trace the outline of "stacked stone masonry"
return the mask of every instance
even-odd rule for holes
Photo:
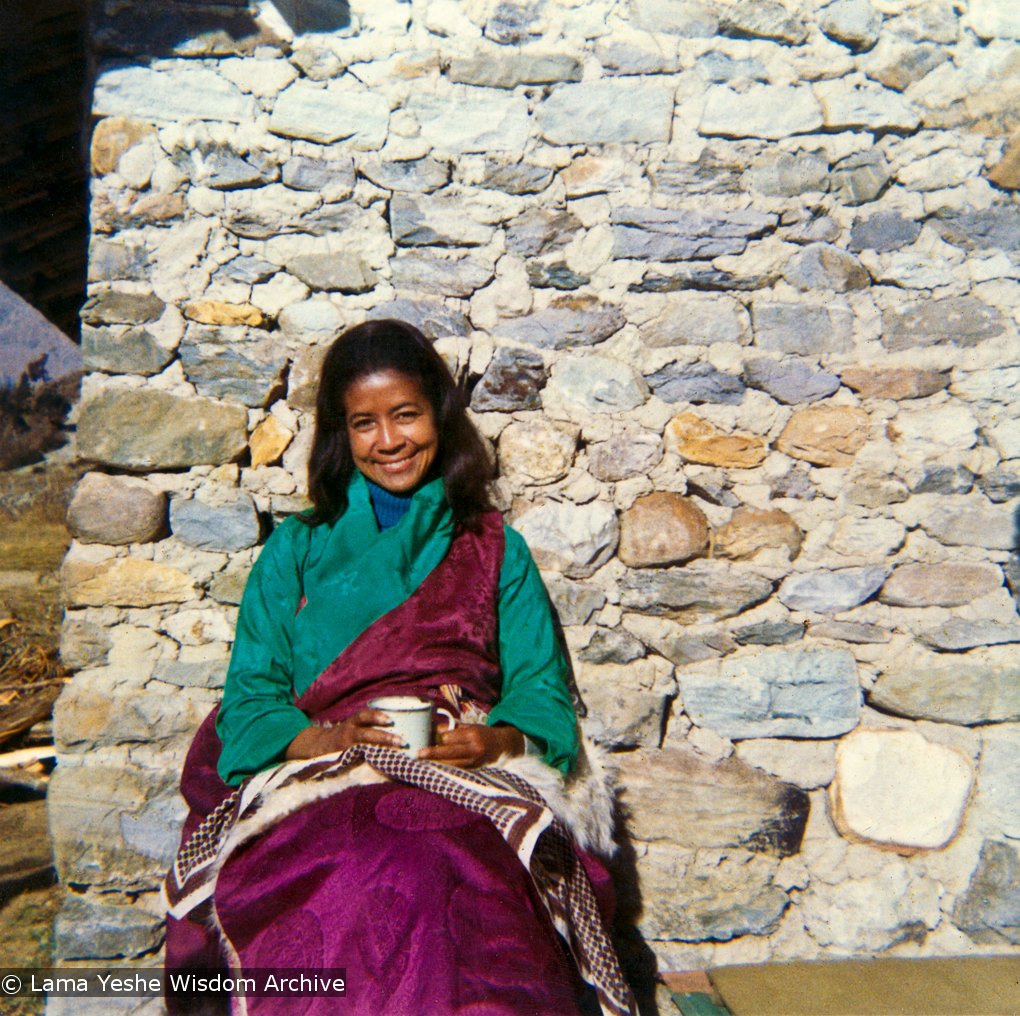
[[[62,655],[77,672],[54,714],[60,757],[49,798],[59,874],[74,892],[56,928],[64,959],[147,957],[161,944],[158,883],[173,854],[184,809],[174,784],[191,734],[220,693],[244,577],[274,521],[301,509],[317,367],[335,335],[365,318],[404,317],[426,331],[470,390],[473,417],[493,447],[498,503],[533,548],[564,626],[590,735],[617,752],[635,869],[622,883],[661,968],[861,954],[932,955],[1008,951],[1020,946],[1020,688],[1017,537],[1020,506],[1020,8],[1011,0],[620,0],[352,0],[349,23],[302,35],[273,6],[210,8],[205,30],[130,54],[139,13],[100,3],[96,31],[118,58],[99,62],[94,98],[90,291],[82,316],[87,371],[78,421],[78,455],[92,465],[73,499]]]

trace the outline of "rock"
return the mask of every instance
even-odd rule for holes
[[[166,304],[153,293],[130,293],[111,290],[105,290],[90,297],[82,307],[81,318],[84,323],[92,325],[115,324],[143,324],[157,320],[163,313]]]
[[[622,628],[608,629],[598,627],[586,648],[575,654],[576,658],[583,662],[597,664],[627,664],[646,656],[646,648],[640,641]]]
[[[512,253],[528,258],[547,253],[563,248],[582,231],[582,223],[570,212],[555,212],[533,207],[511,220],[507,225],[506,236],[507,249]]]
[[[278,272],[278,266],[254,255],[237,255],[219,268],[214,277],[222,276],[232,281],[241,282],[251,285],[265,282]]]
[[[931,493],[947,495],[968,493],[974,487],[974,474],[964,467],[933,466],[925,468],[922,478],[910,491],[916,494]]]
[[[153,672],[154,679],[182,688],[194,687],[216,689],[223,689],[227,667],[227,660],[192,662],[184,662],[177,660],[162,660],[157,663]]]
[[[876,199],[886,187],[890,178],[888,164],[880,151],[870,150],[853,154],[839,161],[833,168],[830,174],[830,193],[841,203],[853,206],[865,204]]]
[[[1007,647],[992,647],[949,658],[936,653],[919,650],[898,657],[883,668],[867,697],[877,708],[907,717],[968,726],[993,722],[1015,721],[1020,719],[1020,666],[1017,662],[1015,649]]]
[[[798,85],[777,85],[752,83],[739,92],[723,85],[709,86],[698,131],[705,136],[714,135],[737,138],[754,137],[776,140],[792,135],[813,132],[822,126],[821,110],[810,87]]]
[[[897,212],[878,212],[866,218],[859,217],[855,218],[850,235],[849,249],[855,251],[872,250],[878,253],[891,252],[912,244],[920,234],[922,224],[914,220],[905,218]]]
[[[771,484],[770,499],[781,498],[792,498],[807,501],[813,500],[816,495],[815,489],[806,467],[795,467]]]
[[[726,8],[720,15],[719,34],[740,38],[761,38],[798,46],[807,39],[808,32],[802,21],[793,16],[779,3],[772,0],[742,0],[732,7]]]
[[[251,467],[256,468],[277,462],[294,437],[294,433],[284,426],[273,416],[268,416],[253,432],[249,441],[249,445],[251,452]]]
[[[901,607],[960,606],[993,592],[1002,587],[1003,579],[1000,569],[992,564],[944,562],[931,564],[908,564],[897,566],[882,588],[878,598],[882,602]]]
[[[738,847],[783,858],[799,851],[809,810],[808,796],[799,788],[772,778],[733,757],[713,762],[688,747],[649,752],[640,750],[620,757],[621,801],[628,814],[628,833],[640,842],[667,843],[674,848]]]
[[[868,561],[883,561],[893,556],[903,545],[906,535],[906,528],[899,521],[880,517],[860,517],[846,516],[837,523],[829,542],[829,547],[842,557]]]
[[[350,196],[355,184],[355,172],[353,159],[349,157],[341,159],[318,159],[299,156],[292,156],[282,164],[282,183],[293,189],[320,193],[328,200],[341,200]]]
[[[187,545],[206,550],[237,551],[256,545],[260,536],[260,525],[257,512],[251,498],[247,494],[237,493],[214,504],[198,498],[174,498],[171,503],[170,522],[173,535]]]
[[[1020,760],[1020,727],[1012,724],[1001,724],[983,728],[978,786],[978,808],[991,819],[995,827],[1011,839],[1016,839],[1020,830],[1020,784],[1015,777]]]
[[[109,630],[99,625],[83,619],[72,612],[65,611],[60,634],[60,659],[64,666],[75,671],[104,665],[111,645]]]
[[[792,574],[785,579],[779,589],[779,598],[789,609],[824,613],[837,613],[849,610],[869,599],[882,585],[889,571],[883,565],[833,570],[821,570]]]
[[[598,665],[580,662],[575,672],[578,691],[588,710],[584,725],[585,733],[597,743],[619,747],[658,747],[666,709],[676,690],[672,665],[660,657],[647,657],[624,665],[609,663]]]
[[[737,560],[754,557],[761,549],[786,548],[790,560],[794,559],[799,552],[803,539],[803,533],[790,515],[780,509],[764,510],[748,507],[740,507],[735,510],[729,522],[715,533],[713,543],[713,555]]]
[[[462,56],[451,59],[448,74],[449,80],[470,85],[511,89],[521,84],[549,84],[563,82],[575,82],[581,79],[582,67],[580,62],[571,55],[537,51],[526,49],[507,54],[498,48],[491,47],[486,49],[478,49],[469,56]]]
[[[539,16],[538,9],[501,1],[497,6],[493,14],[486,22],[484,31],[486,36],[501,44],[516,45],[526,40],[529,35],[540,34],[535,24]]]
[[[286,269],[314,291],[335,291],[349,293],[360,293],[370,291],[375,285],[379,277],[357,254],[341,253],[297,255],[287,262]]]
[[[510,412],[541,408],[541,391],[546,382],[548,375],[540,355],[526,350],[498,347],[495,352],[485,372],[473,390],[471,398],[471,408],[477,412]]]
[[[250,567],[245,565],[234,567],[229,566],[214,576],[209,586],[209,592],[212,597],[220,602],[236,605],[240,604],[244,588],[250,572]]]
[[[745,344],[750,341],[750,324],[747,311],[736,299],[724,296],[710,296],[698,293],[678,293],[667,298],[663,310],[655,317],[638,327],[643,344],[654,348],[676,345],[694,344],[698,345],[731,342]]]
[[[193,578],[178,569],[156,562],[134,558],[118,558],[95,564],[78,561],[65,563],[63,571],[64,588],[69,606],[105,606],[110,605],[140,607],[184,602],[196,596],[196,584]]]
[[[390,259],[391,279],[393,285],[399,289],[415,290],[437,296],[469,297],[493,278],[494,267],[471,256],[443,258],[417,252],[403,252],[398,256]]]
[[[959,831],[975,777],[969,758],[954,749],[930,742],[914,730],[885,730],[857,729],[840,741],[836,754],[836,777],[828,792],[834,821],[840,833],[851,840],[890,846],[897,849],[943,849]]]
[[[184,316],[188,319],[202,324],[232,326],[242,325],[254,327],[264,326],[265,320],[262,311],[250,304],[232,304],[220,301],[205,300],[191,303],[184,307]]]
[[[1015,190],[1020,189],[1020,137],[1013,137],[1001,159],[988,173],[988,179],[997,186],[1005,190]]]
[[[506,163],[501,160],[489,158],[485,160],[481,185],[516,195],[540,193],[553,179],[553,171],[547,167],[531,163]]]
[[[251,187],[274,181],[278,175],[276,165],[267,160],[254,157],[254,161],[243,158],[229,149],[213,148],[205,150],[201,149],[193,150],[189,161],[178,162],[178,169],[189,176],[192,184],[219,190],[231,190],[244,187]]]
[[[611,144],[669,142],[674,108],[674,89],[654,81],[607,79],[557,86],[536,109],[535,118],[538,130],[547,141],[556,145],[585,144]]]
[[[88,260],[88,282],[124,280],[144,280],[148,258],[147,248],[142,244],[113,242],[94,235],[89,245]]]
[[[607,504],[595,502],[580,506],[569,503],[547,502],[526,512],[515,521],[514,526],[525,538],[540,568],[559,571],[572,578],[587,578],[611,557],[616,548],[619,536],[619,528],[615,511]]]
[[[733,494],[728,477],[718,479],[710,475],[701,475],[697,478],[689,477],[686,482],[688,493],[708,503],[722,507],[736,508],[741,505],[740,500]]]
[[[736,615],[769,597],[773,590],[772,583],[759,575],[715,561],[698,561],[686,566],[651,571],[645,570],[628,572],[620,581],[621,606],[638,613],[675,619],[688,623],[699,623],[719,620]]]
[[[1005,841],[984,840],[978,865],[964,894],[958,898],[952,914],[953,922],[974,941],[981,945],[1020,945],[1020,853],[1013,844]]]
[[[430,193],[444,186],[449,181],[450,169],[448,162],[427,156],[419,159],[387,161],[383,160],[369,160],[359,166],[359,171],[378,186],[391,191],[419,193]]]
[[[160,372],[174,356],[173,350],[165,348],[144,328],[116,326],[97,328],[84,324],[81,329],[83,364],[86,369],[111,373],[129,373],[149,376]]]
[[[821,466],[846,466],[852,464],[856,454],[863,446],[867,438],[869,423],[868,414],[860,408],[840,406],[818,406],[795,411],[776,443],[776,448],[786,454]]]
[[[752,321],[757,345],[763,350],[787,354],[815,356],[827,352],[841,353],[849,352],[852,345],[853,318],[848,310],[839,306],[828,307],[805,304],[777,303],[756,300],[752,306]]]
[[[153,952],[162,944],[164,931],[163,920],[138,906],[111,905],[68,893],[54,922],[54,955],[59,961],[113,959],[139,956]]]
[[[920,79],[950,58],[946,48],[930,43],[914,43],[888,35],[880,40],[864,61],[867,76],[886,86],[901,92]]]
[[[766,457],[766,445],[762,438],[751,435],[735,434],[729,435],[719,432],[712,424],[692,413],[688,412],[674,417],[667,426],[664,439],[667,450],[675,451],[688,461],[709,465],[731,468],[752,468],[760,464]]]
[[[476,221],[465,213],[464,202],[460,199],[427,195],[395,194],[390,201],[390,224],[392,237],[397,244],[404,246],[473,246],[487,243],[492,235],[492,227]]]
[[[864,266],[852,255],[830,244],[816,243],[807,246],[792,257],[784,270],[784,276],[789,283],[803,291],[820,289],[844,292],[866,288],[871,284],[871,278]]]
[[[979,480],[979,485],[992,503],[1001,503],[1012,499],[1020,495],[1020,474],[998,467],[983,475]]]
[[[635,0],[632,7],[635,24],[646,31],[668,33],[687,38],[709,38],[718,32],[718,18],[708,5],[692,0]]]
[[[1005,331],[1006,323],[998,310],[973,297],[955,297],[888,308],[882,312],[882,344],[891,351],[945,344],[951,344],[962,347],[971,347],[987,339],[996,337]]]
[[[318,344],[331,343],[343,329],[345,319],[337,307],[327,298],[317,297],[284,307],[279,316],[279,325],[284,337],[297,343]]]
[[[308,81],[297,80],[277,96],[268,125],[269,130],[280,135],[326,144],[345,139],[356,149],[373,150],[381,148],[386,138],[390,111],[388,102],[382,95],[356,91],[338,82],[331,82],[322,88]]]
[[[595,612],[601,609],[606,603],[606,597],[603,591],[594,586],[573,581],[557,573],[549,572],[543,578],[555,611],[561,624],[565,626],[587,624]]]
[[[276,339],[270,336],[253,339],[242,337],[234,329],[192,324],[187,330],[179,348],[179,356],[186,376],[200,394],[237,402],[247,406],[258,407],[265,405],[279,381],[287,363],[286,351]]]
[[[765,83],[768,79],[768,73],[762,61],[753,58],[743,59],[735,59],[719,51],[710,51],[698,59],[696,66],[697,70],[708,81],[715,84],[724,83],[740,78],[747,78]],[[662,67],[659,72],[650,67],[631,72],[633,73],[653,73],[667,71],[668,67]]]
[[[981,646],[998,645],[1020,642],[1020,624],[1009,624],[984,620],[972,621],[961,618],[953,618],[945,623],[921,633],[917,638],[924,644],[939,651],[961,651]]]
[[[840,388],[840,378],[833,374],[815,369],[801,360],[791,359],[776,360],[761,357],[744,362],[743,379],[751,387],[764,391],[779,402],[788,405],[813,402],[828,397]]]
[[[99,473],[86,473],[79,482],[69,507],[68,522],[73,535],[81,542],[114,545],[151,542],[160,539],[166,532],[167,501],[164,493],[153,490],[142,481],[127,477],[109,476]]]
[[[696,723],[732,739],[767,737],[822,738],[841,735],[857,726],[860,714],[860,695],[856,663],[851,653],[841,649],[770,649],[694,664],[677,674],[686,713]]]
[[[829,639],[854,644],[876,644],[889,643],[892,634],[886,629],[874,624],[854,622],[828,621],[816,624],[811,624],[807,633],[813,637]]]
[[[801,152],[795,155],[788,152],[779,152],[770,150],[753,162],[746,175],[747,181],[753,189],[768,196],[779,197],[791,197],[810,192],[824,192],[828,185],[828,161],[810,152]]]
[[[529,285],[536,288],[551,288],[570,291],[575,290],[589,283],[590,277],[571,271],[564,262],[557,262],[553,264],[545,264],[538,262],[531,262],[526,267]]]
[[[132,117],[141,120],[164,122],[203,120],[218,122],[244,123],[253,120],[254,100],[245,96],[232,84],[208,67],[190,65],[185,61],[175,61],[171,67],[125,66],[104,69],[97,79],[92,100],[92,114],[96,116]]]
[[[90,159],[93,172],[100,176],[113,172],[117,167],[121,155],[148,137],[155,135],[154,125],[124,116],[109,116],[99,120],[93,130],[90,146]]]
[[[395,318],[413,325],[432,341],[451,336],[466,336],[470,330],[468,319],[463,313],[438,301],[403,299],[399,298],[377,306],[367,315],[369,320]]]
[[[172,469],[207,463],[219,464],[233,460],[247,448],[246,434],[247,414],[243,407],[223,404],[209,399],[179,396],[161,391],[107,388],[83,397],[77,430],[77,447],[81,459],[129,469]]]
[[[642,404],[648,399],[648,390],[641,376],[632,368],[617,360],[593,354],[574,354],[562,357],[553,368],[552,376],[543,394],[543,404],[563,404],[568,408],[587,413],[600,413],[631,410]]]
[[[703,194],[742,193],[746,161],[738,154],[732,152],[725,146],[717,147],[708,145],[694,162],[666,158],[661,162],[652,162],[648,170],[648,176],[655,190],[681,197]]]
[[[1015,524],[1012,513],[1008,508],[991,505],[986,507],[979,502],[962,504],[946,499],[934,504],[921,521],[921,525],[929,535],[946,544],[957,546],[974,546],[988,549],[1009,551],[1014,549],[1016,544]]]
[[[750,240],[761,236],[775,228],[777,216],[753,211],[713,212],[627,207],[612,209],[613,257],[670,262],[742,253]]]
[[[433,94],[423,89],[414,89],[404,108],[415,116],[420,126],[421,137],[432,146],[433,155],[452,156],[475,152],[488,155],[494,152],[521,153],[529,136],[530,121],[527,102],[523,97],[500,90],[478,88],[464,85],[453,85],[441,94]]]
[[[916,109],[899,93],[867,81],[848,87],[847,81],[822,81],[815,86],[815,92],[822,109],[825,127],[829,129],[862,128],[873,131],[897,130],[905,132],[915,130],[921,121]]]
[[[988,209],[949,216],[934,220],[934,224],[945,240],[968,251],[994,249],[1013,251],[1020,249],[1020,240],[1017,235],[1020,230],[1020,211],[1008,205],[994,205]]]
[[[603,341],[621,329],[627,321],[618,307],[603,303],[592,297],[564,298],[558,299],[545,309],[529,315],[500,322],[495,329],[495,337],[543,348],[560,349],[573,346],[590,346]]]
[[[804,636],[806,626],[802,623],[786,621],[779,622],[761,622],[735,629],[731,633],[734,640],[739,645],[782,645],[801,640]]]
[[[658,464],[663,455],[662,442],[658,435],[641,431],[623,431],[612,436],[608,440],[588,446],[589,470],[597,479],[608,482],[614,482],[638,475],[645,475]]]
[[[829,785],[835,774],[835,752],[838,741],[800,741],[789,739],[760,738],[740,741],[735,748],[736,757],[747,764],[766,771],[784,781],[807,790]]]
[[[511,422],[502,432],[499,439],[498,454],[501,475],[507,475],[515,479],[523,477],[526,482],[543,484],[565,477],[572,465],[577,443],[577,431],[542,419]]]
[[[878,40],[882,25],[882,18],[876,11],[869,0],[835,0],[820,11],[819,27],[827,36],[856,50],[867,50],[874,46]]]
[[[621,561],[629,567],[644,567],[678,564],[703,554],[708,546],[708,522],[703,512],[689,499],[671,492],[656,492],[641,497],[621,516],[618,555]]]
[[[950,379],[950,372],[918,368],[885,368],[876,366],[847,367],[841,374],[841,382],[860,394],[862,398],[901,399],[923,398],[945,389]]]
[[[693,364],[670,364],[646,378],[655,395],[667,403],[686,402],[697,404],[710,403],[740,405],[746,387],[739,377],[718,370],[709,363],[698,362]]]

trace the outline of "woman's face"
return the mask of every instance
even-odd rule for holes
[[[427,475],[438,453],[438,433],[432,407],[417,381],[394,370],[382,370],[351,383],[344,398],[345,424],[354,462],[364,476],[391,493],[406,494],[415,490]]]

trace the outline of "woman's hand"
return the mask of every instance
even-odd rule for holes
[[[286,750],[285,756],[288,760],[312,758],[341,751],[355,744],[371,744],[399,748],[403,742],[398,735],[379,728],[392,726],[392,722],[386,713],[377,709],[365,708],[333,727],[310,726],[296,736]]]
[[[524,754],[525,746],[523,734],[516,728],[507,724],[492,726],[477,724],[458,724],[455,728],[441,731],[437,736],[437,745],[423,749],[418,754],[419,759],[437,761],[456,766],[470,768],[491,764],[504,754],[515,756]]]

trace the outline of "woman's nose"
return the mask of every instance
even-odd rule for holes
[[[400,447],[403,443],[403,436],[399,429],[393,421],[383,421],[379,427],[378,436],[378,445],[381,450],[394,450]]]

